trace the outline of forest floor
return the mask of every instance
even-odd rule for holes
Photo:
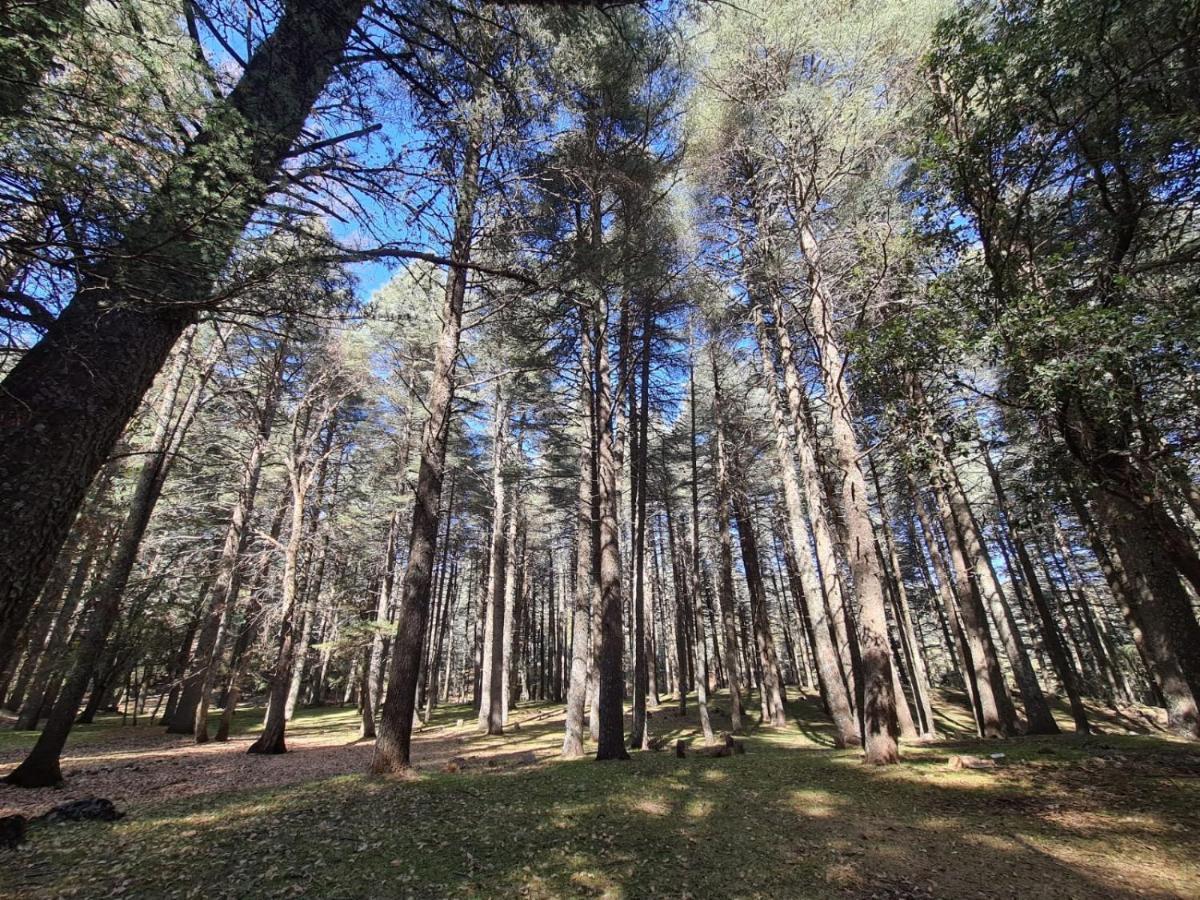
[[[117,823],[33,824],[21,850],[0,852],[0,897],[42,898],[291,897],[828,897],[915,900],[970,898],[1200,897],[1200,747],[1151,732],[1155,722],[1142,713],[1095,710],[1103,734],[979,741],[964,736],[965,712],[948,703],[941,726],[948,740],[905,745],[901,765],[880,769],[864,766],[856,752],[832,750],[828,727],[812,699],[798,699],[786,729],[754,728],[745,739],[745,756],[677,759],[673,751],[635,753],[628,763],[557,760],[563,724],[561,706],[522,706],[505,737],[477,736],[468,707],[443,707],[416,737],[415,772],[406,778],[366,776],[372,743],[357,740],[357,717],[349,708],[306,709],[289,727],[290,754],[255,758],[245,753],[262,713],[240,712],[233,741],[199,746],[152,725],[122,726],[118,717],[75,729],[64,765],[65,787],[41,792],[0,787],[0,814],[35,814],[68,799],[97,796],[111,799],[128,814]],[[697,731],[693,703],[684,719],[666,705],[651,714],[651,733],[673,742]],[[35,735],[0,732],[0,772],[19,761]],[[946,764],[952,755],[1006,754],[996,769],[956,770]],[[716,714],[714,726],[728,728],[728,717]]]

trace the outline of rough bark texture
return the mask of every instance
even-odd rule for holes
[[[484,628],[479,719],[479,728],[489,734],[502,734],[504,717],[502,680],[505,676],[503,667],[504,599],[504,578],[506,549],[505,530],[507,519],[507,492],[502,478],[507,439],[508,401],[497,381],[493,434],[493,472],[492,477],[493,511],[489,574],[484,602],[486,609]]]
[[[792,557],[797,566],[801,592],[814,628],[817,663],[821,673],[820,682],[826,707],[834,721],[838,747],[858,747],[862,740],[851,703],[849,686],[839,665],[839,658],[830,634],[822,585],[812,563],[809,537],[799,479],[796,474],[793,435],[798,446],[809,512],[808,520],[814,532],[823,570],[830,573],[827,583],[836,596],[831,605],[840,608],[842,603],[838,580],[835,550],[826,519],[823,492],[808,429],[802,395],[791,354],[790,336],[780,322],[776,322],[777,330],[782,332],[780,346],[791,413],[790,428],[779,400],[778,381],[771,340],[766,327],[762,305],[756,302],[753,309],[764,381],[775,431],[777,468],[783,489]]]
[[[585,340],[588,331],[585,320],[582,330],[585,338],[581,353],[581,388],[580,413],[582,428],[579,451],[579,479],[576,511],[574,604],[571,622],[570,667],[564,740],[562,754],[565,758],[577,758],[583,755],[584,708],[586,704],[590,663],[591,603],[593,588],[593,553],[592,488],[594,477],[592,424],[591,355],[590,342]]]
[[[214,283],[341,56],[365,0],[289,0],[275,31],[255,52],[237,86],[206,115],[204,125],[118,245],[94,255],[98,263],[81,273],[81,286],[60,317],[6,376],[0,394],[0,507],[7,512],[0,522],[0,658],[8,658],[91,482],[197,308],[209,301]]]
[[[137,558],[143,536],[162,488],[171,443],[174,412],[183,381],[191,345],[189,340],[180,348],[156,409],[157,424],[130,500],[129,510],[118,537],[115,554],[91,606],[89,622],[67,678],[56,699],[45,728],[28,756],[5,780],[10,784],[25,787],[46,787],[61,782],[60,756],[89,682],[95,675],[109,636],[117,620],[128,579]]]
[[[445,464],[455,386],[454,375],[461,336],[464,298],[478,191],[480,152],[478,140],[468,139],[460,180],[451,257],[455,264],[449,270],[442,313],[442,327],[436,349],[428,403],[429,416],[424,427],[416,491],[408,565],[402,585],[401,606],[391,659],[388,696],[384,703],[371,770],[377,773],[401,770],[410,763],[411,736],[423,647],[429,614]]]
[[[598,403],[597,427],[598,447],[600,554],[599,584],[601,593],[600,616],[601,629],[598,668],[598,716],[599,728],[596,760],[628,759],[623,730],[623,707],[622,622],[623,592],[619,538],[617,481],[618,475],[611,425],[614,405],[606,340],[606,329],[602,328],[596,344],[597,399]]]
[[[842,508],[848,539],[846,551],[859,603],[858,619],[863,703],[860,716],[864,726],[864,747],[867,761],[874,764],[889,764],[899,761],[895,735],[895,701],[891,673],[891,655],[888,643],[883,573],[875,549],[875,534],[869,511],[866,483],[860,463],[861,450],[853,419],[854,402],[850,386],[844,377],[846,361],[834,332],[832,306],[825,286],[819,245],[808,223],[802,223],[797,234],[807,265],[810,306],[809,326],[816,346],[820,371],[831,413],[832,441],[841,480]]]

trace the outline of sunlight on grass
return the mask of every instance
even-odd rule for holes
[[[906,749],[904,764],[886,770],[864,766],[857,752],[818,749],[810,723],[745,736],[746,755],[716,759],[663,752],[638,753],[626,764],[560,761],[561,709],[533,704],[515,710],[508,735],[479,736],[463,707],[440,710],[417,740],[419,771],[405,778],[378,778],[356,771],[302,782],[157,801],[112,824],[90,823],[61,828],[33,827],[29,847],[0,872],[0,895],[46,900],[59,896],[184,897],[200,884],[206,897],[315,896],[692,896],[823,897],[863,891],[894,878],[923,879],[936,897],[977,894],[980,886],[1003,884],[1028,896],[1100,897],[1133,892],[1179,896],[1200,895],[1194,846],[1200,785],[1191,781],[1092,768],[1098,739],[1024,739],[998,743],[954,742]],[[296,721],[294,749],[296,763],[356,741],[357,719],[352,710],[306,710]],[[1137,759],[1191,759],[1192,748],[1177,742],[1120,735],[1103,737],[1103,747]],[[954,753],[985,755],[999,748],[1011,762],[998,770],[953,772],[944,763]],[[161,738],[158,743],[80,756],[86,766],[109,756],[162,754],[180,746]],[[696,720],[663,715],[652,718],[652,727],[690,735]],[[232,746],[238,766],[288,765],[288,758],[254,761]],[[444,759],[466,760],[459,772],[443,770]]]

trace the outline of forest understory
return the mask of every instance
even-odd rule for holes
[[[522,704],[506,736],[478,735],[468,706],[442,706],[414,739],[413,770],[408,776],[364,776],[373,741],[360,740],[355,710],[329,707],[300,711],[290,727],[290,754],[255,758],[243,752],[261,724],[261,710],[242,710],[230,742],[200,746],[147,725],[122,726],[117,716],[77,729],[64,760],[64,787],[32,791],[0,787],[0,815],[40,813],[65,799],[111,797],[127,815],[120,822],[33,826],[24,848],[0,871],[0,897],[559,897],[839,897],[843,898],[1194,897],[1200,890],[1200,861],[1194,847],[1200,820],[1200,754],[1194,745],[1162,734],[1160,717],[1147,708],[1094,707],[1098,734],[978,741],[961,697],[941,696],[939,724],[947,739],[904,745],[901,765],[884,769],[863,765],[856,752],[833,750],[831,728],[811,695],[789,702],[786,728],[750,727],[744,756],[676,758],[677,738],[702,743],[696,714],[681,718],[673,704],[651,710],[648,727],[667,749],[640,753],[627,765],[558,760],[563,723],[561,705]],[[18,761],[33,735],[7,732],[0,743],[0,767]],[[955,770],[947,762],[957,755],[987,758],[997,752],[1006,758],[996,769]],[[727,696],[712,697],[714,726],[728,728]]]
[[[1145,0],[0,0],[0,898],[340,897],[1009,898],[1200,897],[1200,1]]]

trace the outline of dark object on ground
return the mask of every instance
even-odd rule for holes
[[[647,745],[650,750],[655,751],[659,751],[664,750],[668,740],[662,736],[657,736],[649,739]]]
[[[57,823],[71,821],[97,820],[104,821],[115,821],[121,818],[126,814],[117,810],[111,800],[100,798],[71,801],[57,806],[40,818],[49,823]]]
[[[25,841],[27,824],[26,818],[22,815],[13,815],[0,818],[0,849],[15,849]]]
[[[710,746],[703,746],[695,750],[696,755],[714,758],[718,758],[745,754],[745,748],[743,743],[735,739],[730,734],[725,734],[721,744]],[[685,758],[689,743],[683,739],[676,742],[676,757]]]

